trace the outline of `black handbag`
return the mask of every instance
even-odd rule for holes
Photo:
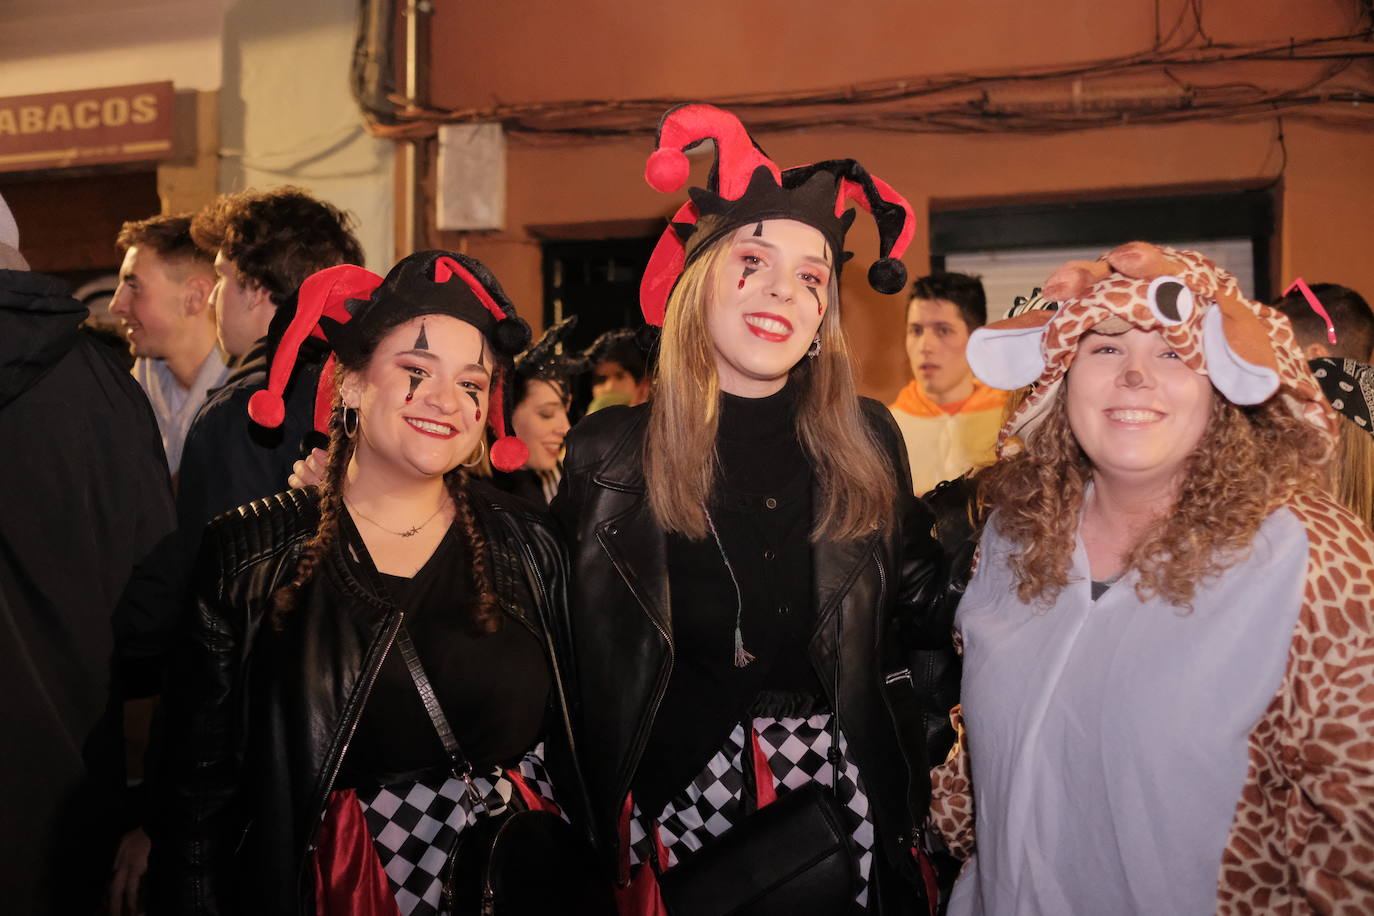
[[[608,881],[597,880],[603,874],[589,842],[562,818],[548,811],[527,809],[515,793],[506,813],[484,817],[462,831],[450,857],[444,891],[444,908],[455,916],[546,916],[555,912],[575,916],[606,916],[615,912]],[[455,776],[464,780],[474,805],[483,804],[472,783],[473,767],[462,751],[443,712],[404,625],[398,633],[396,642],[447,755]]]
[[[845,913],[852,907],[858,888],[857,861],[834,794],[813,781],[781,797],[752,814],[688,860],[660,874],[658,883],[670,916],[800,916]]]
[[[852,907],[859,885],[856,856],[836,793],[813,780],[756,810],[685,861],[659,874],[660,893],[670,916],[790,916],[844,914]],[[829,761],[833,769],[832,783],[837,783],[840,757],[838,738],[838,714],[832,713]],[[754,772],[754,781],[757,789],[761,775]]]

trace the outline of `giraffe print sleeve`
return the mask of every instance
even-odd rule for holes
[[[1374,914],[1374,538],[1355,517],[1324,496],[1304,496],[1289,506],[1308,530],[1310,555],[1302,609],[1291,648],[1283,686],[1250,736],[1250,768],[1223,857],[1218,889],[1218,913],[1281,913]]]

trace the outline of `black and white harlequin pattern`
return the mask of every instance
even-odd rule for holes
[[[372,789],[357,789],[358,799],[377,852],[402,916],[441,916],[444,869],[462,831],[482,817],[505,812],[516,789],[503,771],[473,777],[474,790],[481,800],[475,807],[463,780],[453,777],[396,784]],[[544,798],[553,800],[553,788],[542,760],[542,744],[520,761],[518,770],[531,789]]]
[[[659,838],[665,848],[670,868],[726,831],[744,815],[744,770],[742,762],[748,740],[743,725],[737,724],[724,744],[687,788],[672,798],[657,818]],[[832,740],[828,728],[831,716],[827,713],[808,717],[756,718],[751,722],[759,737],[760,748],[768,761],[779,797],[813,780],[831,787],[833,770],[825,758]],[[842,732],[839,737],[842,758],[837,796],[850,823],[851,835],[859,856],[860,889],[855,901],[861,911],[866,909],[875,833],[858,771]],[[650,832],[653,823],[635,805],[630,822],[630,865],[648,861],[654,851]]]

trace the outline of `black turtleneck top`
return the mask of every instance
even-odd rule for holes
[[[814,712],[823,691],[806,652],[814,619],[810,533],[812,522],[812,471],[796,430],[794,384],[761,400],[723,394],[717,444],[719,471],[709,509],[720,539],[691,540],[676,533],[668,537],[669,588],[675,654],[670,680],[632,785],[640,810],[655,816],[665,803],[692,780],[724,742],[735,723],[755,715],[796,715]],[[743,644],[756,658],[742,669],[733,663],[737,594],[722,556],[722,547],[739,582]]]

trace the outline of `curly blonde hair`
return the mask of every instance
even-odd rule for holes
[[[1157,595],[1188,612],[1197,587],[1242,559],[1263,521],[1276,508],[1305,488],[1321,489],[1330,444],[1287,410],[1277,397],[1255,407],[1240,407],[1217,395],[1204,435],[1187,459],[1179,492],[1170,511],[1147,529],[1126,558],[1125,569],[1139,572],[1135,593],[1143,601]],[[1075,540],[1092,466],[1070,429],[1063,387],[1044,422],[1026,438],[1023,451],[987,469],[980,479],[980,498],[997,513],[993,520],[999,532],[1017,546],[1009,560],[1021,601],[1050,607],[1067,584]]]

